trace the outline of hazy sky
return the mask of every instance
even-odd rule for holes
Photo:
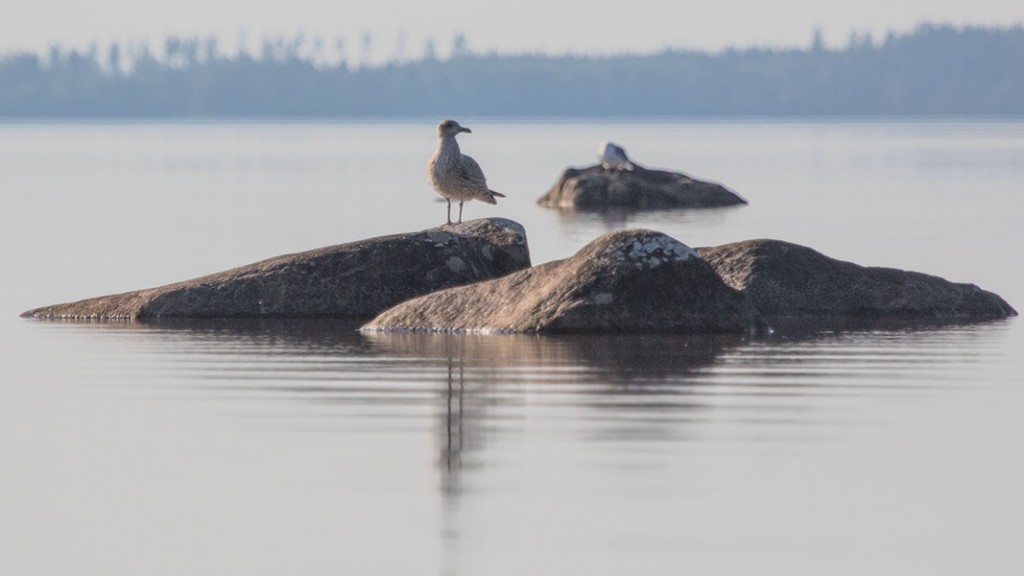
[[[40,50],[54,42],[81,47],[92,41],[157,39],[167,35],[216,35],[232,45],[244,29],[252,39],[266,34],[291,35],[301,32],[330,39],[343,34],[355,48],[365,32],[374,35],[373,51],[376,58],[395,56],[404,43],[406,56],[419,56],[428,37],[434,37],[438,52],[444,56],[455,33],[464,32],[473,51],[584,53],[645,52],[668,47],[716,50],[727,46],[808,46],[814,28],[821,28],[827,45],[845,45],[852,32],[870,32],[880,39],[889,29],[905,33],[923,21],[958,24],[1007,25],[1024,23],[1024,0],[719,0],[703,2],[672,0],[629,0],[614,8],[611,1],[553,0],[522,0],[498,2],[475,0],[372,0],[364,4],[337,0],[293,0],[269,2],[246,0],[183,0],[152,2],[133,0],[34,0],[22,3],[0,18],[0,52],[16,49]]]

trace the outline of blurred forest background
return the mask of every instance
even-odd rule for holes
[[[353,43],[341,38],[327,40],[302,36],[260,39],[255,48],[225,52],[214,38],[167,38],[161,46],[112,44],[76,50],[53,46],[46,54],[12,53],[0,56],[0,117],[370,117],[468,115],[517,117],[656,116],[875,116],[898,115],[947,116],[1024,115],[1024,27],[990,28],[923,25],[908,34],[891,34],[881,40],[854,34],[843,48],[825,48],[818,33],[803,49],[735,49],[712,53],[674,50],[642,55],[576,56],[478,54],[471,50],[464,35],[454,36],[441,59],[431,40],[412,57],[404,49],[370,64],[374,38],[365,35]]]

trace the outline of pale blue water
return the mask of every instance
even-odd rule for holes
[[[745,338],[450,336],[365,336],[341,322],[216,322],[145,325],[47,323],[17,318],[30,307],[173,282],[289,252],[440,224],[445,212],[425,183],[423,165],[434,147],[434,118],[420,122],[231,124],[0,124],[3,281],[0,296],[0,456],[5,464],[0,480],[0,574],[681,574],[1019,574],[1024,572],[1024,418],[1024,326],[1019,319],[958,327]],[[764,236],[790,240],[860,264],[897,266],[979,284],[1024,309],[1024,122],[504,122],[464,119],[474,132],[459,138],[507,199],[497,206],[467,204],[466,217],[505,216],[525,224],[535,263],[568,256],[602,232],[625,227],[655,228],[696,247]],[[533,204],[566,166],[590,164],[600,140],[621,142],[639,162],[722,182],[751,201],[749,206],[719,210],[599,216],[558,213]]]

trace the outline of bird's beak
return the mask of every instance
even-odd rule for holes
[[[459,132],[472,133],[472,132],[469,128],[465,127],[460,127]]]

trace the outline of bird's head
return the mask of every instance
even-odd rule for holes
[[[451,136],[453,137],[462,132],[471,133],[470,129],[462,126],[455,120],[448,119],[442,121],[438,126],[438,137]]]

